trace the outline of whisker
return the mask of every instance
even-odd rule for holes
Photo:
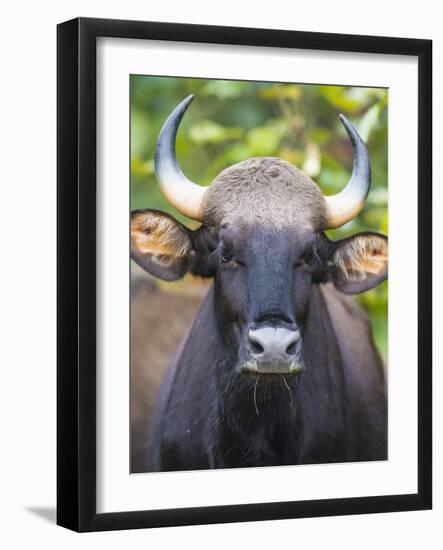
[[[290,397],[290,406],[292,409],[293,405],[293,396],[289,386],[284,376],[282,374],[281,377],[289,393]]]
[[[258,379],[258,375],[256,375],[256,380],[255,382],[253,395],[254,399],[254,403],[255,409],[257,416],[259,416],[259,411],[258,409],[256,395],[257,391]]]

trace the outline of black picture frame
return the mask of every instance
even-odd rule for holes
[[[133,21],[80,18],[58,24],[57,131],[58,228],[57,355],[57,524],[78,531],[91,531],[231,522],[431,509],[432,503],[432,208],[432,42],[428,40],[211,26]],[[395,54],[417,57],[418,61],[418,357],[418,489],[416,494],[220,506],[112,513],[96,513],[96,279],[96,41],[97,37],[107,37],[273,47],[344,52]]]

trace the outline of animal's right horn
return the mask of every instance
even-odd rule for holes
[[[203,203],[206,189],[190,181],[182,172],[177,162],[175,147],[178,128],[184,114],[192,101],[194,96],[190,95],[179,104],[171,113],[164,124],[160,132],[155,153],[155,170],[158,183],[163,194],[168,202],[184,215],[198,221],[203,221]]]
[[[358,215],[364,206],[366,198],[369,192],[371,179],[371,168],[368,153],[364,143],[357,131],[342,113],[339,118],[344,126],[352,144],[354,160],[352,175],[347,185],[342,191],[335,195],[325,197],[328,208],[328,229],[340,227]]]

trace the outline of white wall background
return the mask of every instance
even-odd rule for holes
[[[54,3],[41,0],[37,2],[8,2],[2,8],[0,111],[0,208],[1,262],[0,279],[0,367],[2,371],[0,394],[1,449],[0,454],[0,543],[6,548],[44,547],[49,548],[94,548],[99,544],[111,549],[124,546],[158,548],[218,548],[246,546],[255,550],[281,546],[285,548],[373,549],[394,547],[432,549],[442,547],[443,493],[438,467],[442,462],[442,408],[439,397],[442,388],[441,361],[441,313],[435,314],[434,333],[435,471],[434,475],[435,503],[433,511],[198,527],[191,527],[79,535],[54,526],[55,482],[55,226],[56,23],[79,15],[84,16],[292,29],[301,30],[430,38],[434,40],[434,182],[434,211],[443,206],[443,165],[437,153],[443,151],[443,104],[439,98],[443,97],[443,33],[438,3],[431,0],[395,2],[375,0],[364,3],[346,0],[321,0],[306,2],[275,0],[265,3],[225,0],[219,4],[205,0],[166,0],[162,2],[83,0]],[[435,280],[441,279],[441,244],[442,216],[435,220]],[[442,307],[442,292],[434,290],[435,310]]]

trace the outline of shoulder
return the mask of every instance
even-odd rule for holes
[[[363,379],[380,369],[384,370],[384,366],[373,339],[371,324],[367,314],[361,305],[352,296],[346,295],[336,289],[332,284],[328,283],[320,287],[331,321],[332,326],[337,338],[341,354],[348,371],[354,371],[355,374],[359,373]]]

